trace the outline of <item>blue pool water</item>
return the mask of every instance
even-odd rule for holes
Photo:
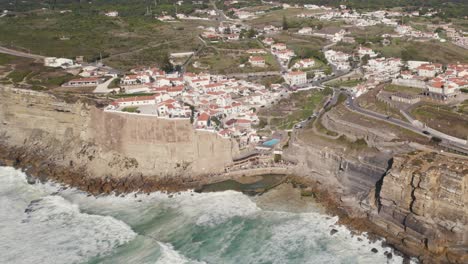
[[[268,147],[272,147],[279,143],[281,141],[277,139],[271,139],[271,140],[264,142],[263,145]]]

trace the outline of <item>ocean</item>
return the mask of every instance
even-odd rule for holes
[[[356,235],[346,228],[337,224],[337,218],[326,215],[322,209],[311,201],[306,201],[287,187],[258,196],[249,196],[233,191],[198,193],[189,191],[171,195],[162,193],[142,194],[130,194],[123,197],[110,196],[94,197],[73,188],[68,188],[52,183],[42,183],[28,184],[25,173],[10,167],[0,167],[0,263],[159,263],[163,264],[194,263],[394,263],[402,263],[403,259],[390,248],[382,245],[382,241],[371,241],[364,235]]]

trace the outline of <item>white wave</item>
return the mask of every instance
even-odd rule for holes
[[[174,249],[172,245],[164,243],[158,242],[159,245],[161,249],[161,254],[160,258],[155,262],[158,264],[201,264],[206,262],[200,262],[189,259],[182,255]]]
[[[155,263],[196,263],[183,254],[191,257],[202,251],[200,258],[211,263],[363,263],[402,263],[402,258],[394,254],[390,261],[383,253],[392,249],[381,246],[381,241],[370,242],[365,235],[355,236],[345,227],[337,225],[338,217],[330,217],[317,213],[301,213],[266,211],[260,209],[251,198],[241,193],[232,191],[209,193],[182,192],[173,196],[158,192],[147,195],[139,194],[131,194],[124,197],[107,196],[93,197],[72,188],[59,191],[59,196],[49,195],[61,189],[56,184],[41,184],[29,185],[17,170],[0,168],[0,209],[0,256],[6,256],[7,262],[22,263],[67,263],[80,262],[96,255],[109,253],[116,247],[133,239],[135,234],[128,225],[133,226],[143,236],[154,238],[153,242],[159,245],[161,254]],[[157,248],[148,259],[146,252],[150,251],[153,244],[149,243],[146,247],[131,248],[122,256],[114,256],[118,259],[135,259],[155,261],[153,253],[159,256]],[[170,243],[185,241],[182,247],[176,251]],[[30,212],[25,215],[24,210],[34,199],[41,199],[29,207]],[[230,225],[221,225],[235,217],[240,217],[243,221],[233,221]],[[334,235],[329,234],[332,228],[338,230]],[[371,248],[376,248],[378,253],[371,252]],[[170,215],[162,220],[157,217]],[[193,236],[197,236],[197,241],[192,241]],[[109,264],[115,258],[108,258]],[[208,240],[202,239],[205,234]],[[91,215],[95,214],[111,216]]]
[[[9,168],[0,168],[0,183],[5,183],[0,188],[0,203],[2,210],[0,218],[0,254],[4,263],[75,263],[82,262],[94,256],[108,254],[116,247],[133,239],[136,235],[127,224],[121,221],[108,216],[91,215],[80,212],[78,205],[71,203],[60,196],[49,195],[36,185],[28,185],[24,178],[24,174]]]
[[[218,225],[236,216],[243,217],[247,217],[260,210],[254,202],[247,196],[235,191],[225,191],[223,192],[209,193],[199,194],[192,196],[188,199],[184,198],[180,200],[180,207],[183,212],[196,218],[196,224],[202,226],[213,226]]]
[[[345,227],[337,225],[338,217],[329,217],[316,213],[293,214],[289,213],[276,213],[270,212],[269,217],[282,220],[278,224],[273,226],[271,230],[272,235],[265,245],[261,246],[260,254],[249,256],[260,262],[283,263],[297,263],[311,261],[314,263],[326,263],[330,264],[335,263],[339,264],[344,263],[402,263],[402,258],[393,254],[392,259],[388,259],[384,252],[392,252],[392,248],[382,247],[381,241],[372,242],[364,235],[352,235],[351,231]],[[371,248],[376,248],[379,253],[372,253]],[[333,228],[338,231],[332,235],[330,232]]]

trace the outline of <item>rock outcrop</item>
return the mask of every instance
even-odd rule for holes
[[[342,211],[348,217],[362,220],[367,226],[363,228],[386,238],[388,242],[401,251],[411,256],[417,256],[425,263],[468,263],[468,158],[458,157],[432,152],[412,151],[405,145],[386,149],[382,147],[378,151],[374,148],[355,149],[351,151],[349,145],[339,146],[318,141],[311,142],[295,135],[284,153],[284,158],[298,163],[295,174],[301,176],[301,180],[314,186],[314,190],[325,193],[331,204]]]
[[[405,155],[399,155],[394,158],[392,167],[384,177],[376,193],[377,210],[373,210],[370,216],[372,221],[389,233],[394,235],[405,249],[414,252],[419,252],[423,255],[427,251],[433,256],[430,260],[437,262],[446,261],[456,263],[468,263],[468,159],[460,159],[433,153],[416,152]]]

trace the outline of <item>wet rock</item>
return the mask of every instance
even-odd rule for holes
[[[337,229],[333,229],[330,231],[330,235],[333,235],[339,231]]]
[[[378,253],[378,250],[376,248],[372,248],[371,251],[371,252],[376,253]]]
[[[32,185],[36,183],[36,178],[35,178],[29,174],[26,174],[26,179],[28,184]]]

